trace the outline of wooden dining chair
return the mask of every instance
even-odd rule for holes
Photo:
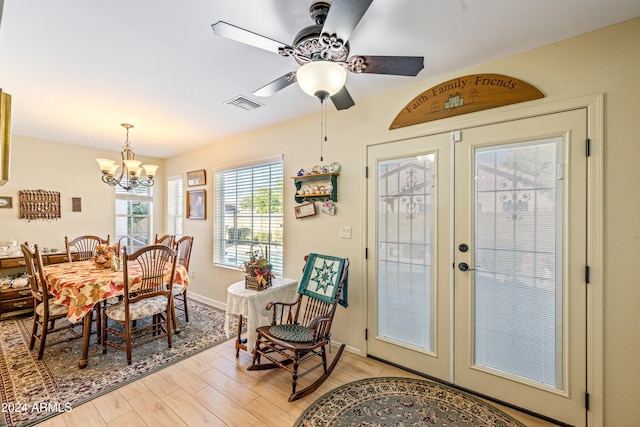
[[[102,338],[103,354],[107,352],[108,346],[127,352],[127,364],[131,364],[132,358],[132,348],[166,336],[169,348],[171,348],[173,302],[172,289],[174,280],[177,257],[177,251],[165,245],[149,245],[131,254],[124,248],[124,297],[122,301],[107,307],[102,311]],[[115,326],[109,326],[109,320],[117,322]]]
[[[110,245],[110,235],[107,235],[106,239],[93,235],[83,235],[70,240],[65,235],[65,246],[67,254],[67,258],[69,262],[78,261],[82,261],[94,259],[98,245]],[[96,314],[95,318],[98,341],[99,343],[101,339],[101,309],[109,303],[117,300],[116,298],[96,305]]]
[[[175,242],[175,237],[174,235],[170,235],[158,236],[156,233],[155,240],[155,244],[159,244],[164,245],[169,247],[173,247]]]
[[[188,276],[189,272],[189,266],[193,243],[193,236],[184,236],[175,242],[175,249],[177,252],[177,264],[181,264],[185,269]],[[173,315],[174,329],[177,329],[177,318],[175,309],[181,309],[184,313],[185,321],[189,322],[187,294],[187,288],[182,284],[173,284],[174,304],[174,311]]]
[[[30,248],[26,242],[20,245],[25,261],[25,267],[32,293],[34,304],[34,310],[32,331],[29,345],[29,349],[33,350],[37,339],[39,343],[38,354],[37,360],[42,360],[48,334],[64,330],[68,331],[71,335],[64,339],[59,339],[50,345],[69,341],[81,337],[74,329],[74,324],[67,322],[61,326],[55,327],[55,321],[66,317],[69,307],[59,304],[53,303],[53,297],[48,293],[46,278],[44,274],[42,257],[38,247],[38,245],[34,245],[34,252]]]
[[[256,331],[257,337],[252,363],[247,370],[261,370],[281,368],[292,374],[292,391],[288,400],[293,401],[312,393],[327,379],[335,367],[344,349],[344,343],[340,346],[331,364],[327,364],[326,348],[331,342],[331,328],[338,303],[346,306],[346,293],[349,259],[309,253],[298,290],[298,299],[293,302],[270,302],[265,309],[272,312],[272,321],[270,325],[258,327]],[[317,369],[323,367],[323,373],[298,391],[298,380]]]
[[[104,239],[94,235],[83,235],[75,238],[71,240],[65,235],[65,246],[68,260],[73,261],[75,260],[80,261],[89,260],[94,258],[96,254],[96,247],[99,245],[109,245],[110,241],[110,234]]]

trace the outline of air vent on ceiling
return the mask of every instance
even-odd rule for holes
[[[224,102],[225,104],[242,109],[246,111],[251,111],[265,105],[251,100],[241,95],[235,97]]]

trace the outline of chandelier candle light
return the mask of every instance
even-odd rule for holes
[[[149,164],[141,165],[141,161],[135,160],[135,155],[129,141],[129,129],[135,127],[131,124],[124,123],[120,124],[126,129],[126,140],[121,153],[122,162],[119,166],[114,160],[106,159],[96,159],[100,166],[102,173],[102,181],[111,186],[118,185],[127,191],[132,190],[140,185],[148,187],[154,184],[153,178],[159,166]],[[122,166],[119,174],[116,178],[116,173],[119,167]],[[147,174],[145,179],[141,178],[143,171]]]

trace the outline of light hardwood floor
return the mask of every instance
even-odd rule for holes
[[[359,379],[380,376],[418,377],[413,374],[372,359],[345,352],[331,376],[315,393],[291,403],[287,400],[291,386],[291,376],[282,370],[254,372],[245,371],[251,360],[249,353],[241,352],[239,359],[235,358],[234,340],[231,340],[210,349],[88,402],[67,412],[44,421],[38,427],[147,426],[234,426],[277,427],[292,426],[302,412],[320,396],[339,385]],[[554,425],[507,408],[501,408],[528,426],[539,427]]]

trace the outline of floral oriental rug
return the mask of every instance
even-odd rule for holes
[[[297,420],[293,427],[333,427],[398,426],[415,427],[421,426],[474,427],[480,426],[503,427],[525,427],[522,423],[487,403],[469,394],[451,387],[429,380],[395,377],[366,378],[343,385],[327,393],[314,402]]]
[[[153,341],[133,349],[132,365],[127,365],[125,352],[110,348],[103,356],[102,346],[96,343],[96,336],[92,333],[88,367],[84,369],[77,368],[82,346],[81,338],[54,345],[71,334],[64,331],[48,335],[43,360],[37,361],[38,342],[33,350],[28,349],[33,317],[10,318],[0,321],[0,373],[2,384],[0,391],[2,417],[0,417],[0,426],[22,427],[31,425],[72,408],[192,355],[212,347],[227,340],[224,328],[225,312],[189,298],[189,323],[178,316],[181,333],[172,335],[172,349],[168,348],[166,338]],[[232,317],[230,328],[237,328],[237,324]],[[78,325],[76,329],[81,333],[82,326]]]

